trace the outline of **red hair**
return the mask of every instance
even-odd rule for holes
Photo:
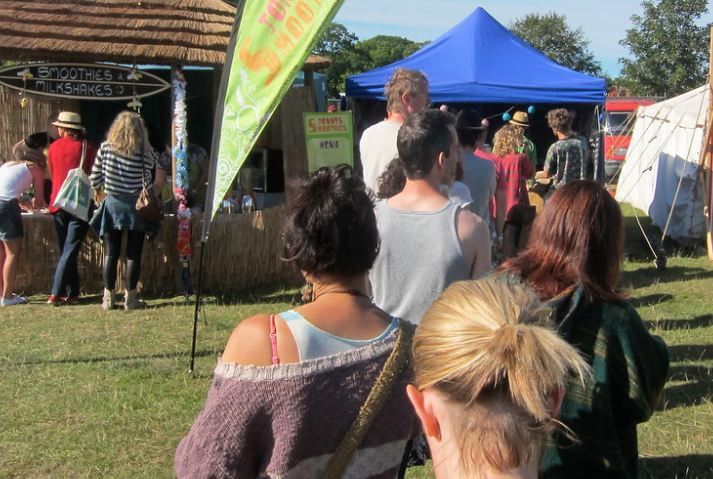
[[[519,255],[503,264],[499,270],[513,272],[529,283],[538,294],[541,300],[546,301],[579,284],[583,284],[592,299],[615,301],[625,301],[625,295],[616,288],[620,270],[624,232],[622,215],[618,204],[602,186],[592,181],[574,181],[559,188],[551,197],[534,223],[527,248]]]

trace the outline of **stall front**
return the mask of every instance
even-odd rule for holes
[[[215,99],[236,10],[233,6],[220,0],[153,0],[134,2],[64,0],[60,2],[44,0],[9,0],[0,4],[0,60],[15,66],[26,64],[25,84],[0,86],[0,96],[4,106],[0,115],[0,156],[9,159],[13,144],[31,133],[47,129],[48,120],[62,110],[81,111],[90,137],[101,141],[114,111],[136,108],[160,132],[154,146],[162,150],[167,141],[172,147],[175,177],[178,183],[186,156],[179,153],[193,130],[197,137],[211,138]],[[286,181],[308,171],[301,112],[316,110],[311,71],[329,66],[329,59],[311,56],[305,65],[304,86],[292,88],[256,144],[257,153],[244,180],[254,195],[264,195],[259,205],[270,204],[265,199],[268,193],[282,194]],[[246,247],[244,254],[234,254],[235,265],[207,259],[205,272],[207,292],[229,292],[241,287],[290,279],[291,275],[279,263],[277,226],[282,213],[277,209],[219,218],[212,238],[222,251]],[[147,77],[152,73],[172,87],[144,95],[127,83],[129,97],[106,101],[80,94],[82,89],[66,87],[76,94],[66,95],[52,87],[53,96],[24,87],[38,79],[33,69],[39,62],[61,64],[65,67],[109,68],[122,66]],[[24,260],[20,263],[19,288],[28,293],[46,293],[57,255],[57,246],[49,217],[40,213],[24,217],[27,233]],[[181,268],[176,251],[177,219],[167,215],[158,238],[145,249],[143,261],[147,265],[142,287],[145,291],[170,294],[181,290]],[[87,293],[100,291],[98,276],[101,269],[101,246],[96,237],[89,235],[81,252],[80,267]],[[234,238],[250,238],[252,230],[264,235],[256,248],[236,243]],[[193,215],[189,230],[200,228],[201,215]],[[92,78],[97,85],[105,80]],[[140,65],[156,65],[148,70]],[[96,92],[96,86],[83,91]]]

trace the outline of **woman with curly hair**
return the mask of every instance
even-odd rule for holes
[[[143,245],[146,234],[155,232],[160,225],[143,219],[136,211],[136,202],[144,184],[149,187],[152,183],[152,172],[158,156],[149,141],[146,126],[140,115],[134,112],[125,111],[118,114],[108,131],[106,140],[100,145],[90,177],[93,187],[97,192],[106,196],[97,214],[92,219],[91,224],[103,241],[105,253],[103,273],[104,285],[102,307],[106,312],[115,306],[116,298],[114,290],[123,234],[127,233],[126,252],[126,288],[124,308],[130,310],[145,307],[144,302],[138,298],[136,290],[140,273]]]
[[[535,172],[531,162],[526,154],[518,153],[523,141],[523,132],[521,128],[507,123],[495,133],[494,141],[493,154],[496,158],[496,228],[498,236],[498,241],[506,257],[511,257],[527,240],[527,229],[534,218],[527,191],[526,180],[532,178]]]
[[[186,438],[181,441],[174,457],[177,477],[340,477],[395,478],[407,440],[413,435],[414,417],[405,394],[410,331],[404,324],[375,306],[367,295],[367,274],[378,254],[379,240],[373,204],[362,180],[346,165],[330,168],[323,168],[295,184],[289,197],[283,234],[283,259],[297,267],[312,285],[312,302],[278,314],[259,314],[242,321],[233,331],[215,371],[213,384],[203,409]]]
[[[652,336],[632,305],[618,288],[624,229],[621,212],[617,203],[603,187],[595,182],[578,180],[557,189],[534,222],[533,240],[520,255],[504,264],[500,270],[519,278],[533,289],[541,300],[553,309],[554,322],[561,336],[581,352],[593,369],[593,382],[586,386],[570,381],[559,419],[576,434],[577,442],[560,434],[549,444],[544,454],[540,478],[637,478],[637,425],[649,419],[654,411],[666,380],[669,360],[666,346],[660,338]]]

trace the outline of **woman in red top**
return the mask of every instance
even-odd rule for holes
[[[514,256],[522,243],[526,240],[528,228],[534,218],[534,214],[530,210],[526,181],[534,176],[535,170],[526,154],[517,152],[523,143],[523,132],[517,127],[507,123],[495,134],[493,153],[497,158],[496,167],[496,225],[498,236],[498,241],[506,258]]]
[[[53,206],[56,197],[70,169],[79,168],[84,140],[84,129],[81,124],[81,118],[79,114],[71,112],[60,112],[58,120],[52,123],[57,129],[60,138],[50,145],[48,155],[48,162],[52,183],[52,188],[50,200],[50,211],[53,215],[55,227],[59,240],[60,256],[55,272],[51,294],[48,299],[47,303],[57,306],[63,303],[68,304],[78,304],[79,296],[79,278],[77,261],[80,248],[89,226],[87,222],[67,212]],[[90,174],[96,151],[96,147],[87,141],[86,154],[83,167],[86,173]]]

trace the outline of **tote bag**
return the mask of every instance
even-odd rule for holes
[[[89,179],[83,169],[86,153],[86,141],[82,141],[82,153],[79,167],[69,171],[55,199],[53,206],[63,210],[85,221],[89,220],[89,212],[91,204],[91,184]]]

